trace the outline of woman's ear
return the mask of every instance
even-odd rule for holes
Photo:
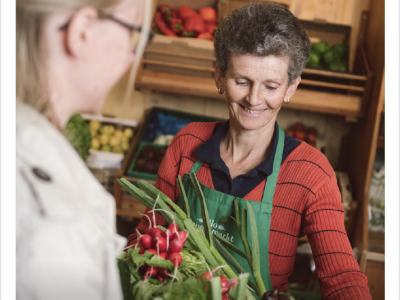
[[[83,7],[73,14],[73,15],[69,22],[69,25],[66,31],[65,40],[65,45],[67,53],[73,56],[80,56],[86,51],[86,46],[90,43],[93,36],[93,26],[98,18],[98,14],[96,9],[92,7]]]
[[[289,98],[290,99],[293,95],[297,89],[298,86],[301,80],[301,76],[298,76],[295,80],[288,88],[285,95],[285,100],[287,103]]]
[[[216,86],[218,90],[223,92],[224,90],[223,77],[220,69],[218,68],[220,67],[216,67],[214,73],[214,78]]]

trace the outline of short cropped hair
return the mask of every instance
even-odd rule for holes
[[[258,3],[251,3],[234,10],[220,25],[215,33],[214,47],[217,65],[224,77],[229,67],[230,60],[232,55],[239,55],[250,54],[258,56],[271,56],[285,57],[289,58],[289,81],[289,85],[301,74],[306,64],[310,50],[310,40],[298,20],[288,9],[281,5],[271,2],[262,2]]]

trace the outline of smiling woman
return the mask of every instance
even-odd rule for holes
[[[298,21],[289,10],[277,4],[265,1],[261,3],[251,3],[236,10],[222,22],[216,32],[214,44],[216,58],[215,81],[219,94],[224,94],[229,112],[229,120],[225,122],[203,123],[191,123],[176,134],[167,151],[159,170],[156,187],[180,205],[179,190],[175,182],[178,175],[182,176],[187,195],[196,195],[187,177],[192,172],[196,174],[206,199],[210,219],[217,224],[222,217],[232,215],[235,198],[244,207],[249,203],[256,212],[261,258],[261,275],[266,289],[287,290],[287,281],[293,270],[299,236],[307,235],[313,252],[323,299],[371,299],[365,274],[361,273],[352,251],[344,226],[344,213],[334,171],[325,156],[318,150],[285,134],[276,121],[276,117],[284,102],[288,103],[301,80],[300,76],[305,66],[310,48],[310,41]],[[198,200],[195,196],[188,197],[191,219],[197,224],[201,216]],[[224,236],[236,237],[235,226],[229,224],[217,229]],[[235,252],[228,250],[246,272],[250,271],[247,263]],[[148,226],[147,219],[143,218],[137,229],[143,233]],[[135,243],[137,235],[133,234],[127,239],[129,244]],[[243,250],[238,238],[231,242]],[[165,220],[158,216],[157,224],[165,225]]]
[[[116,260],[126,241],[115,232],[115,201],[96,180],[61,132],[69,118],[76,113],[100,113],[107,93],[132,64],[132,75],[137,69],[140,57],[149,38],[150,16],[150,0],[16,0],[17,22],[16,26],[17,40],[17,120],[16,129],[17,151],[17,189],[16,284],[17,299],[75,299],[79,300],[100,299],[123,299]]]

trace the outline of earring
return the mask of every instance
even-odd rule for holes
[[[225,92],[220,90],[222,89],[218,88],[218,89],[218,93],[222,95],[222,94]]]
[[[290,98],[287,98],[287,101],[284,101],[288,104],[289,104]]]

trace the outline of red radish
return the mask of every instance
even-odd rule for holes
[[[165,238],[160,235],[158,236],[156,236],[153,240],[153,247],[158,250],[157,251],[158,253],[165,252],[165,251],[167,247],[167,242]]]
[[[155,237],[163,234],[163,233],[162,229],[158,228],[159,227],[155,227],[150,229],[147,231],[147,234],[151,235],[152,238],[156,238]]]
[[[163,268],[159,268],[158,270],[158,274],[165,277],[165,275],[166,277],[169,273],[168,269]]]
[[[227,295],[223,295],[222,298],[222,300],[230,300],[230,299]]]
[[[157,255],[158,255],[157,251],[154,249],[147,249],[146,251],[152,254]]]
[[[180,252],[183,248],[184,243],[183,241],[178,239],[175,239],[170,242],[168,250],[168,253]]]
[[[161,252],[159,256],[164,259],[168,259],[167,258],[168,253],[166,252],[162,252],[162,254]]]
[[[235,279],[230,279],[229,282],[229,286],[230,288],[237,285],[239,281],[239,278],[233,278]]]
[[[222,275],[220,277],[221,287],[221,291],[223,296],[224,295],[228,293],[230,289],[229,282],[228,283],[228,278]]]
[[[182,257],[180,253],[174,252],[176,253],[172,253],[168,254],[167,259],[171,261],[174,265],[175,267],[179,266],[182,262]]]
[[[201,275],[200,278],[205,279],[203,280],[210,281],[212,278],[214,273],[219,269],[223,267],[224,266],[221,266],[217,267],[210,272],[206,272]]]
[[[144,277],[145,280],[150,277],[157,275],[158,271],[158,268],[157,267],[147,266],[146,273]]]
[[[206,272],[202,274],[201,277],[203,279],[207,281],[210,281],[212,278],[212,272]]]
[[[146,249],[147,249],[151,248],[152,244],[152,238],[151,236],[147,234],[142,234],[144,235],[140,236],[140,244]]]
[[[179,236],[178,239],[180,239],[183,243],[184,244],[186,242],[188,234],[188,231],[180,231],[178,232]]]
[[[144,253],[146,249],[143,247],[141,246],[139,247],[140,251],[139,249],[139,254],[144,254]]]
[[[174,235],[169,229],[167,229],[164,231],[162,236],[166,238],[166,240],[170,241],[170,239],[171,241]]]
[[[157,276],[157,280],[162,283],[164,281],[165,277],[159,274]]]
[[[177,225],[174,223],[173,223],[169,225],[168,228],[172,235],[171,238],[172,239],[176,238],[179,231],[179,229],[178,225]]]

